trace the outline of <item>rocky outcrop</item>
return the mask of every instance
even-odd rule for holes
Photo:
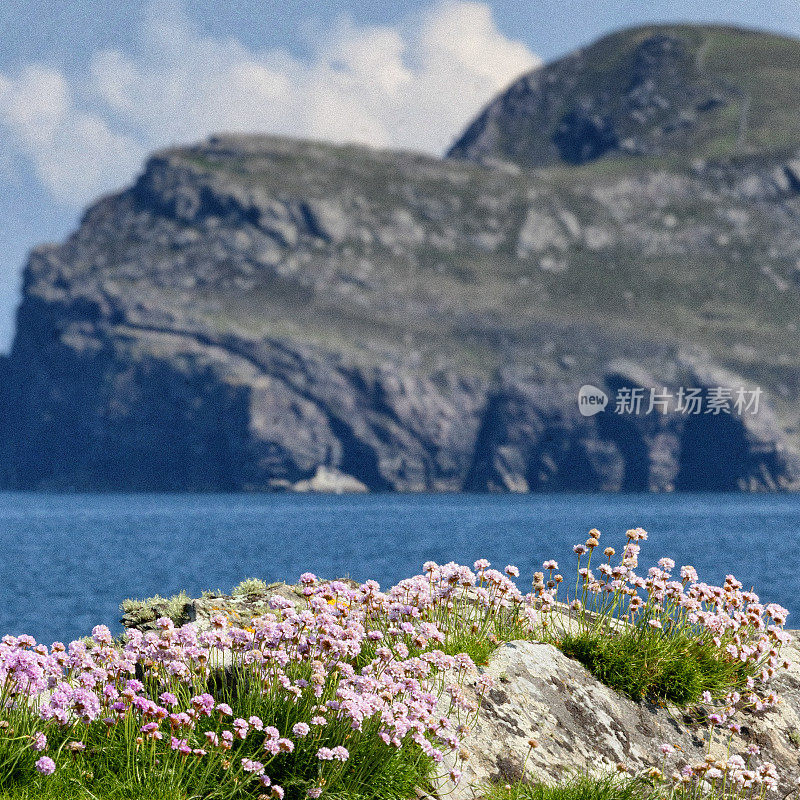
[[[658,746],[665,742],[679,749],[667,762],[670,768],[704,761],[709,728],[681,709],[634,702],[603,685],[581,666],[550,645],[527,642],[511,642],[502,646],[492,657],[486,671],[495,681],[495,687],[484,696],[476,725],[463,742],[466,759],[455,753],[449,762],[463,773],[458,786],[442,782],[439,795],[467,800],[480,795],[480,788],[491,782],[512,783],[524,777],[553,781],[562,779],[572,770],[601,774],[614,771],[619,762],[635,773],[664,765]],[[755,745],[761,750],[754,762],[770,761],[778,767],[780,796],[794,789],[794,780],[800,776],[800,664],[800,642],[796,630],[782,652],[794,663],[775,677],[773,685],[781,700],[777,707],[761,712],[737,712],[735,719],[742,731],[731,735],[729,748],[728,731],[718,732],[712,740],[711,754],[724,760],[735,753],[746,757],[748,746]],[[532,749],[529,743],[532,738],[538,745]]]
[[[291,488],[297,492],[312,492],[340,494],[345,493],[356,493],[367,492],[368,488],[359,480],[343,473],[320,466],[313,477],[293,484]]]
[[[217,137],[200,146],[157,153],[133,188],[97,202],[65,243],[37,248],[27,264],[13,350],[0,364],[0,480],[6,488],[202,490],[367,489],[373,491],[474,491],[738,489],[768,490],[797,487],[800,412],[790,399],[800,387],[800,350],[795,334],[800,253],[800,202],[792,160],[706,161],[668,172],[638,168],[564,184],[562,174],[516,172],[404,154],[255,137]],[[763,391],[758,414],[686,415],[676,407],[615,414],[618,392],[632,388],[677,393],[682,385],[708,393],[758,387]],[[579,413],[578,392],[587,383],[609,396],[607,409],[589,418]]]
[[[694,709],[634,701],[599,682],[580,664],[551,645],[532,641],[512,641],[501,644],[490,657],[488,664],[473,671],[465,680],[467,699],[481,706],[478,715],[460,750],[447,757],[437,787],[436,796],[473,800],[488,783],[513,783],[521,779],[560,780],[572,770],[601,774],[623,764],[631,773],[665,765],[659,746],[666,742],[677,750],[668,761],[667,777],[673,769],[705,760],[709,729]],[[800,631],[789,631],[790,638],[780,651],[791,666],[778,669],[769,687],[781,698],[777,706],[760,711],[739,709],[731,719],[741,727],[737,733],[718,729],[712,739],[711,754],[723,760],[734,754],[747,755],[747,748],[755,745],[761,750],[755,762],[772,761],[779,769],[781,795],[789,791],[800,774]],[[190,623],[205,631],[219,614],[232,625],[248,627],[256,617],[271,613],[270,598],[277,595],[301,610],[306,604],[301,587],[276,582],[248,593],[229,595],[207,593],[200,599],[183,597],[132,604],[122,619],[124,626],[146,632],[155,629],[157,617],[168,616],[178,625]],[[483,672],[491,676],[493,685],[481,698],[474,685]],[[453,767],[463,774],[456,786],[445,775]]]

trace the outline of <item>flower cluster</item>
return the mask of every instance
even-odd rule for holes
[[[559,644],[566,631],[587,631],[614,639],[623,629],[659,640],[680,635],[705,644],[740,672],[743,681],[720,694],[702,696],[710,723],[736,728],[731,716],[741,704],[763,710],[777,700],[763,688],[779,666],[787,611],[776,604],[765,605],[730,575],[721,588],[702,583],[692,567],[682,567],[674,578],[675,563],[665,558],[643,575],[637,574],[640,543],[648,538],[643,529],[630,529],[619,560],[608,546],[598,566],[599,530],[575,547],[578,562],[574,596],[565,593],[557,561],[548,559],[533,577],[533,592],[523,595],[514,581],[520,572],[513,564],[500,571],[483,558],[472,565],[424,563],[423,572],[383,591],[374,580],[357,586],[340,581],[322,582],[310,572],[300,576],[301,600],[295,604],[277,595],[270,599],[271,611],[245,627],[231,626],[222,614],[212,617],[208,630],[160,619],[154,632],[129,631],[123,642],[115,642],[106,626],[96,626],[90,639],[45,647],[27,635],[0,639],[0,790],[28,769],[29,776],[69,775],[133,783],[150,774],[179,794],[233,796],[247,788],[279,799],[347,793],[406,757],[413,766],[442,764],[448,752],[459,752],[491,681],[474,668],[503,640],[536,637]],[[711,784],[723,775],[745,787],[769,787],[775,776],[769,771],[732,760],[685,766],[674,785],[695,781]]]
[[[760,711],[777,703],[776,695],[765,687],[780,666],[789,666],[780,656],[780,646],[790,638],[783,628],[789,611],[775,603],[763,604],[754,592],[743,590],[742,584],[732,575],[727,576],[722,587],[701,582],[693,566],[683,566],[674,577],[675,561],[664,557],[644,575],[638,573],[640,543],[648,538],[645,530],[638,528],[628,530],[620,558],[614,563],[615,549],[607,546],[602,552],[604,559],[596,567],[591,563],[599,550],[600,531],[592,529],[586,542],[572,548],[578,557],[577,578],[573,599],[565,596],[560,604],[559,589],[563,579],[554,560],[543,563],[550,576],[546,582],[541,571],[534,576],[534,605],[543,614],[545,633],[549,624],[548,617],[554,611],[562,615],[560,630],[570,629],[612,636],[621,631],[636,629],[664,639],[682,636],[707,644],[732,665],[738,665],[743,681],[722,696],[711,697],[707,691],[702,699],[708,705],[722,700],[722,707],[714,710],[710,720],[723,724],[737,706],[747,705]]]
[[[321,583],[311,573],[302,575],[304,607],[297,607],[281,597],[271,598],[272,613],[256,619],[249,628],[230,627],[221,615],[213,618],[210,630],[199,631],[192,623],[179,628],[163,617],[154,632],[129,631],[125,643],[116,646],[106,626],[95,627],[91,639],[43,647],[27,636],[5,636],[0,644],[0,715],[16,716],[14,730],[31,730],[21,745],[40,755],[33,768],[44,776],[63,766],[69,769],[92,741],[94,754],[116,747],[126,749],[135,770],[174,773],[206,786],[223,775],[232,785],[255,781],[279,798],[284,791],[277,778],[303,771],[311,792],[335,789],[354,750],[378,746],[394,751],[414,746],[435,764],[442,761],[446,752],[459,749],[460,739],[479,706],[464,690],[465,678],[474,671],[474,662],[465,652],[447,653],[440,647],[450,637],[451,615],[457,589],[483,582],[489,587],[479,589],[488,609],[522,599],[507,577],[488,574],[481,580],[464,567],[429,567],[426,572],[383,593],[373,580],[354,589],[342,582]],[[445,715],[438,704],[446,696]]]
[[[778,787],[778,773],[774,764],[766,761],[759,764],[750,763],[760,753],[758,745],[750,745],[747,750],[746,757],[736,754],[721,759],[709,754],[701,761],[694,763],[676,763],[670,767],[670,763],[679,753],[672,745],[664,744],[659,748],[663,756],[662,769],[652,768],[647,775],[658,784],[669,780],[672,788],[672,796],[679,800],[704,796],[723,797],[727,800],[737,800],[741,798],[763,798],[766,792],[774,790]]]

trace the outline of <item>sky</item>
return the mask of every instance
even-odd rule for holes
[[[619,28],[651,22],[688,21],[736,24],[800,36],[800,0],[741,1],[731,0],[487,0],[414,0],[302,3],[292,0],[0,0],[0,353],[10,347],[21,274],[28,251],[38,243],[62,240],[78,224],[83,209],[98,197],[126,186],[138,174],[149,152],[168,145],[195,142],[217,131],[257,132],[412,149],[440,155],[484,104],[521,74]]]

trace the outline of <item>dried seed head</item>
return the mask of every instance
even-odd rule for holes
[[[599,546],[599,542],[596,538],[592,537],[588,539],[587,538],[586,545],[588,548],[593,549]]]

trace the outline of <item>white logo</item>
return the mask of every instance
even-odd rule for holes
[[[608,396],[600,389],[592,385],[587,384],[581,387],[578,394],[578,404],[580,413],[585,417],[589,417],[594,415],[605,409],[608,402]]]

